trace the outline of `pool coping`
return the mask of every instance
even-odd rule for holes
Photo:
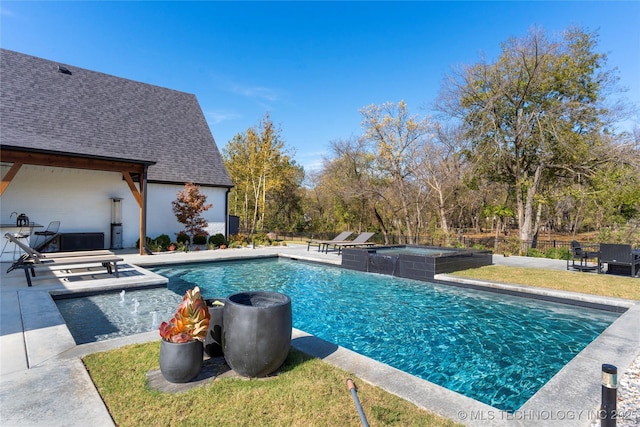
[[[512,415],[348,350],[294,329],[292,345],[301,350],[351,372],[362,380],[378,386],[423,408],[465,425],[473,426],[486,425],[524,426],[537,425],[588,426],[599,420],[594,418],[600,405],[600,370],[602,362],[617,365],[622,374],[640,352],[640,333],[635,325],[640,324],[640,302],[559,291],[455,278],[439,274],[436,281],[456,281],[457,285],[474,286],[505,292],[523,292],[527,294],[566,300],[607,305],[627,309],[612,325],[567,364],[518,411]],[[102,351],[131,343],[157,340],[157,334],[153,332],[96,343],[76,345],[56,307],[50,292],[59,286],[44,286],[36,289],[31,288],[18,291],[24,331],[24,345],[28,360],[29,371],[51,378],[69,378],[68,368],[74,372],[73,380],[68,386],[83,389],[89,405],[96,415],[96,425],[114,425],[103,405],[99,408],[101,401],[79,358],[88,352]],[[9,387],[17,385],[12,375],[3,375],[0,396],[3,407],[0,421],[20,421],[6,416],[5,405],[10,393]],[[274,256],[323,263],[317,257],[283,252]],[[101,284],[103,288],[122,288],[122,283],[115,279],[113,285]],[[11,403],[9,410],[24,407],[17,403]],[[23,390],[25,398],[32,390]],[[242,260],[256,256],[241,256]],[[43,400],[40,396],[37,401],[41,405]],[[42,424],[52,425],[50,418],[47,423]],[[183,263],[179,261],[165,264]],[[58,413],[65,408],[57,408]]]

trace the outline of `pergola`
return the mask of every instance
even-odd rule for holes
[[[140,209],[140,255],[146,254],[144,242],[146,242],[147,182],[147,168],[157,162],[142,160],[134,160],[74,154],[75,153],[58,152],[7,146],[0,146],[0,160],[4,163],[12,163],[11,167],[3,177],[0,189],[0,196],[4,193],[22,166],[26,164],[32,165],[114,172],[120,172],[127,183]],[[138,186],[135,185],[138,180]]]

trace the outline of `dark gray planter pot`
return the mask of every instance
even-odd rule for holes
[[[203,343],[197,340],[186,343],[174,343],[161,340],[160,355],[160,369],[163,376],[167,381],[174,383],[184,383],[188,382],[197,376],[202,368],[203,360]]]
[[[212,305],[216,300],[226,304],[226,299],[224,298],[205,299],[211,318],[209,324],[209,328],[204,343],[204,350],[209,357],[217,357],[223,354],[222,344],[223,324],[223,312],[224,306],[216,305]]]
[[[223,341],[224,355],[228,365],[239,375],[249,377],[263,377],[269,375],[280,367],[287,357],[291,342],[292,318],[291,301],[288,296],[277,292],[256,291],[233,294],[227,298],[224,308],[224,322]]]

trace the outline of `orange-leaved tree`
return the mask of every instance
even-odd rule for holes
[[[209,223],[200,215],[214,205],[206,204],[207,198],[200,190],[200,188],[197,184],[191,183],[186,183],[185,188],[178,193],[175,201],[172,201],[172,207],[178,221],[185,226],[186,233],[192,238],[197,235],[207,235],[205,229]]]

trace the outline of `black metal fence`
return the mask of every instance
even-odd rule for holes
[[[498,237],[498,252],[502,252],[509,248],[514,255],[518,253],[523,254],[527,254],[532,247],[543,253],[547,253],[550,249],[570,251],[572,239],[562,240],[556,239],[550,240],[520,241],[516,239],[519,248],[513,248],[514,242],[514,238],[502,237]],[[280,232],[274,232],[271,237],[275,237],[276,240],[305,241],[312,239],[321,240],[329,240],[335,237],[336,232],[318,232],[314,233],[306,232]],[[492,250],[496,247],[496,240],[495,236],[478,238],[479,237],[467,237],[463,235],[455,239],[453,244],[462,247],[482,247]],[[427,246],[443,246],[444,242],[438,237],[427,235],[418,235],[412,244]],[[398,235],[387,235],[387,243],[392,245],[399,244],[408,244],[406,237]],[[377,233],[369,241],[380,244],[384,244],[385,240],[383,234]]]
[[[527,253],[531,249],[536,249],[541,252],[544,253],[551,249],[571,251],[571,242],[575,239],[567,240],[561,240],[553,239],[555,240],[518,241],[520,246],[519,251],[522,253]],[[477,244],[483,245],[489,249],[493,249],[495,246],[495,237],[485,238],[469,238],[463,237],[462,242],[465,247],[472,247]],[[503,248],[513,243],[509,239],[503,238],[498,238],[498,248]]]

